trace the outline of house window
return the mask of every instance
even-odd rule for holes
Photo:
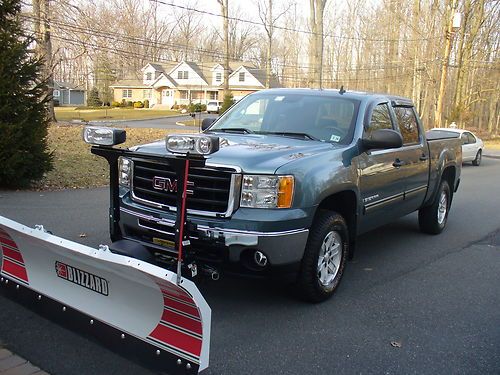
[[[179,79],[188,79],[189,76],[188,75],[189,72],[187,71],[180,71],[179,69],[177,77]]]
[[[216,73],[215,81],[218,82],[222,82],[222,73],[218,72],[219,73]]]
[[[58,90],[53,90],[53,96],[55,97],[59,97],[60,95],[60,91]]]
[[[188,91],[187,90],[184,90],[180,91],[180,99],[189,99]]]
[[[148,81],[152,80],[152,72],[147,72],[146,75],[146,80]]]
[[[151,94],[151,90],[147,89],[145,90],[143,90],[143,97],[146,99],[151,99],[152,95]]]
[[[132,98],[132,89],[125,89],[123,90],[122,91],[122,98]]]
[[[245,80],[245,72],[240,72],[239,75],[239,82],[244,82]]]

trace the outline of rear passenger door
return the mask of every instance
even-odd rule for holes
[[[404,214],[412,212],[420,208],[423,202],[428,188],[429,164],[429,150],[426,142],[422,134],[422,130],[416,113],[414,107],[410,106],[393,106],[397,127],[401,134],[403,139],[403,145],[399,150],[399,157],[401,164],[399,168],[399,176],[404,182]]]

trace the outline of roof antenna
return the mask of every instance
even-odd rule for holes
[[[343,85],[341,85],[341,87],[339,91],[340,95],[342,95],[347,91],[345,90]]]

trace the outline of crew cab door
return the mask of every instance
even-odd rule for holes
[[[395,147],[394,149],[368,150],[361,153],[357,158],[357,162],[359,178],[359,187],[363,209],[359,221],[359,233],[364,232],[388,222],[401,215],[401,207],[404,197],[405,182],[400,173],[399,164],[401,160],[400,149]],[[373,107],[369,120],[365,120],[364,137],[369,137],[374,130],[381,129],[395,129],[388,102],[382,102]]]
[[[403,145],[399,150],[399,156],[402,165],[399,168],[399,174],[405,185],[403,206],[404,214],[412,212],[420,208],[424,200],[428,188],[429,170],[429,151],[420,122],[413,106],[408,104],[406,105],[393,104],[393,109],[395,116],[397,126],[403,138]]]

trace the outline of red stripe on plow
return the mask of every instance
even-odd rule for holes
[[[22,256],[20,252],[16,251],[13,250],[4,246],[2,246],[2,250],[4,255],[17,261],[24,264],[24,261]]]
[[[5,244],[16,249],[18,248],[15,242],[7,236],[8,237],[2,236],[0,234],[0,244]]]
[[[168,310],[164,310],[164,312],[162,316],[162,320],[168,323],[170,323],[179,327],[190,331],[197,334],[202,335],[202,325],[200,321],[189,318],[172,311]]]
[[[190,306],[180,302],[168,298],[168,297],[164,296],[164,302],[165,306],[175,309],[179,311],[193,316],[197,318],[201,318],[198,309],[195,307]]]
[[[176,298],[192,304],[195,305],[195,304],[191,296],[190,296],[183,291],[179,289],[175,289],[166,287],[165,286],[161,286],[160,290],[161,290],[163,294],[170,295]]]
[[[166,344],[182,350],[191,354],[197,357],[199,357],[201,353],[202,344],[202,340],[198,338],[193,337],[181,332],[168,327],[162,325],[158,325],[155,329],[149,336],[153,338],[165,343]]]
[[[25,267],[12,262],[5,258],[3,258],[3,265],[2,270],[11,275],[17,278],[26,282],[28,282],[28,279]]]

